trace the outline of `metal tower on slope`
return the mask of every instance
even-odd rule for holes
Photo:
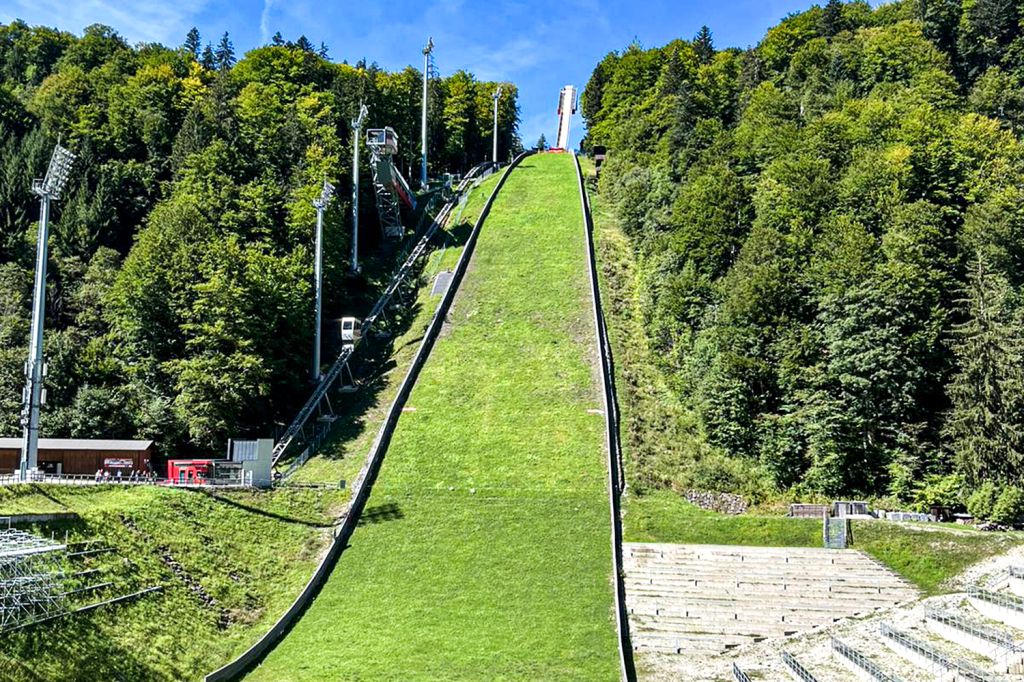
[[[578,106],[577,89],[571,85],[566,85],[561,90],[558,107],[559,123],[556,148],[564,150],[568,149],[569,141],[570,127],[572,115],[576,113]]]
[[[386,238],[401,238],[404,234],[404,228],[401,221],[400,204],[403,203],[411,209],[415,209],[416,203],[414,196],[406,181],[392,161],[398,150],[398,136],[390,126],[380,129],[367,129],[366,143],[371,152],[371,167],[377,205],[383,232]]]

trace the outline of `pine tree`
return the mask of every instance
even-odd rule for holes
[[[271,41],[274,46],[283,46],[286,44],[279,30],[272,37]]]
[[[200,39],[200,33],[196,27],[192,27],[188,33],[183,46],[195,59],[199,58],[201,42]]]
[[[220,71],[226,71],[230,69],[235,62],[234,50],[227,31],[222,37],[214,54],[216,68]]]
[[[546,136],[542,133],[535,144],[535,150],[543,151],[547,149],[547,145]]]
[[[317,53],[320,58],[324,59],[328,59],[328,48],[324,42],[322,41],[320,45],[319,49]]]
[[[215,56],[211,44],[208,42],[204,49],[199,63],[207,70],[214,70],[216,63]]]
[[[840,0],[829,0],[822,12],[820,24],[820,32],[823,36],[831,38],[844,30],[848,29],[843,13],[843,2]]]
[[[308,39],[305,35],[301,35],[296,43],[296,47],[301,50],[306,52],[313,53],[314,51],[312,43]]]
[[[711,32],[707,25],[703,25],[694,39],[693,44],[699,63],[703,64],[707,64],[711,62],[715,53]]]
[[[969,315],[967,322],[957,327],[954,352],[960,368],[947,389],[953,406],[945,430],[951,441],[959,470],[972,485],[986,480],[1019,483],[1024,472],[1024,367],[1021,360],[1024,349],[1024,328],[1008,309],[1009,285],[1003,277],[991,271],[984,259],[979,256],[968,282],[966,305]]]

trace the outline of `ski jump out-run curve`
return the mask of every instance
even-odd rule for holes
[[[622,597],[620,496],[623,487],[611,355],[601,309],[589,206],[579,161],[573,157],[575,183],[561,160],[540,158],[516,182],[516,189],[491,230],[469,292],[452,319],[454,339],[445,343],[412,407],[406,404],[455,298],[493,203],[523,155],[505,171],[477,219],[448,287],[353,488],[352,501],[328,553],[300,597],[269,633],[235,661],[206,677],[212,681],[236,679],[262,661],[302,618],[295,634],[256,671],[255,680],[344,679],[471,677],[486,669],[498,676],[573,679],[636,679]],[[411,412],[382,489],[373,498],[400,501],[392,505],[409,518],[393,526],[372,524],[359,532],[354,557],[335,565],[362,514],[403,408]],[[454,434],[444,432],[443,422],[462,416],[462,428],[482,428],[481,441],[470,435],[469,453],[430,461]],[[523,386],[516,361],[489,355],[496,346],[539,355],[523,362],[523,373],[536,372],[538,386],[527,386],[519,411],[506,398]],[[482,369],[508,388],[485,386],[478,405],[449,394],[453,378],[474,387]],[[516,297],[550,287],[558,293],[535,311],[494,293],[507,279]],[[521,429],[539,440],[534,451],[516,454],[521,438],[507,441],[508,455],[486,447],[487,438]],[[378,671],[360,642],[380,650],[381,638],[409,659]],[[572,254],[578,239],[570,231],[581,214],[588,270],[584,279]],[[578,184],[580,213],[564,202],[572,184]],[[478,350],[486,360],[464,366],[457,354]],[[321,588],[338,568],[345,569],[318,600]],[[426,460],[410,458],[410,447],[425,448]],[[595,421],[584,414],[603,414],[604,438]],[[440,479],[455,486],[430,492]],[[318,602],[309,619],[301,616],[316,598]],[[619,665],[613,665],[615,627]],[[601,549],[601,536],[610,538],[611,549]],[[536,401],[554,397],[550,410]],[[475,460],[475,448],[492,453]],[[595,338],[585,331],[589,316]],[[603,439],[606,457],[597,457]],[[506,575],[508,584],[490,583]],[[600,360],[595,383],[594,356]],[[471,567],[458,563],[468,554]],[[393,573],[375,581],[374,573]],[[469,489],[467,481],[485,487]]]

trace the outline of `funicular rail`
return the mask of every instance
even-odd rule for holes
[[[535,152],[529,151],[521,154],[508,166],[492,191],[469,236],[453,273],[451,282],[436,309],[415,357],[405,376],[381,426],[362,469],[353,483],[351,501],[335,529],[332,543],[302,591],[288,609],[258,641],[232,661],[205,676],[205,682],[221,682],[237,679],[261,661],[286,634],[318,594],[357,525],[404,405],[437,337],[469,263],[480,231],[498,194],[510,174],[522,160]],[[461,192],[472,179],[467,175],[460,187]]]
[[[616,392],[612,350],[602,307],[594,241],[594,226],[582,170],[578,156],[573,152],[582,207],[588,268],[591,291],[596,339],[601,363],[601,385],[605,415],[609,505],[613,564],[612,568],[615,581],[615,611],[620,663],[620,674],[623,679],[632,682],[637,679],[627,613],[622,550],[623,537],[621,507],[621,495],[625,488],[621,449],[619,412]]]
[[[447,202],[434,220],[428,225],[371,310],[362,323],[363,339],[367,336],[413,269],[415,264],[424,253],[437,230],[445,222],[457,203],[458,199],[480,171],[489,164],[480,164],[472,169],[455,189],[453,198]],[[362,338],[356,338],[352,345],[345,345],[334,362],[313,390],[310,396],[273,448],[271,465],[275,466],[293,445],[300,442],[306,425],[334,384],[342,374],[356,350],[362,342]]]

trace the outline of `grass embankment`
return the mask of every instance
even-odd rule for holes
[[[643,288],[632,248],[600,194],[591,191],[603,299],[614,353],[622,423],[623,452],[626,459],[627,480],[635,491],[624,499],[625,541],[808,547],[822,546],[821,521],[755,513],[731,517],[696,508],[670,489],[658,488],[672,479],[672,473],[690,469],[709,452],[696,436],[693,418],[678,401],[657,368],[645,333],[641,303]],[[973,563],[1005,551],[1024,540],[1022,533],[990,534],[956,526],[854,522],[854,545],[890,567],[929,595],[943,591],[943,585]]]
[[[93,582],[115,582],[115,587],[85,600],[97,601],[154,585],[164,585],[164,591],[132,602],[0,636],[0,679],[5,681],[160,680],[196,680],[217,665],[231,659],[269,628],[305,584],[329,538],[328,529],[341,501],[337,491],[282,490],[271,493],[224,493],[217,498],[203,493],[157,488],[30,486],[0,489],[0,515],[68,511],[77,513],[80,518],[33,529],[63,539],[66,530],[70,542],[94,540],[117,549],[116,555],[101,555],[85,565],[105,569]],[[168,556],[180,567],[176,572],[165,560]]]
[[[413,680],[546,679],[613,680],[618,678],[602,426],[600,399],[593,372],[594,352],[579,201],[572,161],[567,155],[531,157],[511,175],[483,229],[474,258],[443,333],[424,368],[398,426],[363,519],[320,595],[287,637],[249,677],[253,680]]]
[[[453,269],[462,251],[464,241],[499,177],[497,173],[479,183],[470,193],[462,211],[456,210],[449,223],[435,238],[438,247],[430,254],[418,280],[416,299],[399,320],[402,331],[390,343],[386,353],[370,352],[364,346],[352,362],[359,379],[360,391],[334,398],[334,409],[338,419],[333,426],[330,439],[319,452],[297,471],[290,480],[297,482],[336,482],[340,480],[352,481],[362,466],[366,457],[417,349],[442,295],[431,295],[434,278],[439,272]]]

